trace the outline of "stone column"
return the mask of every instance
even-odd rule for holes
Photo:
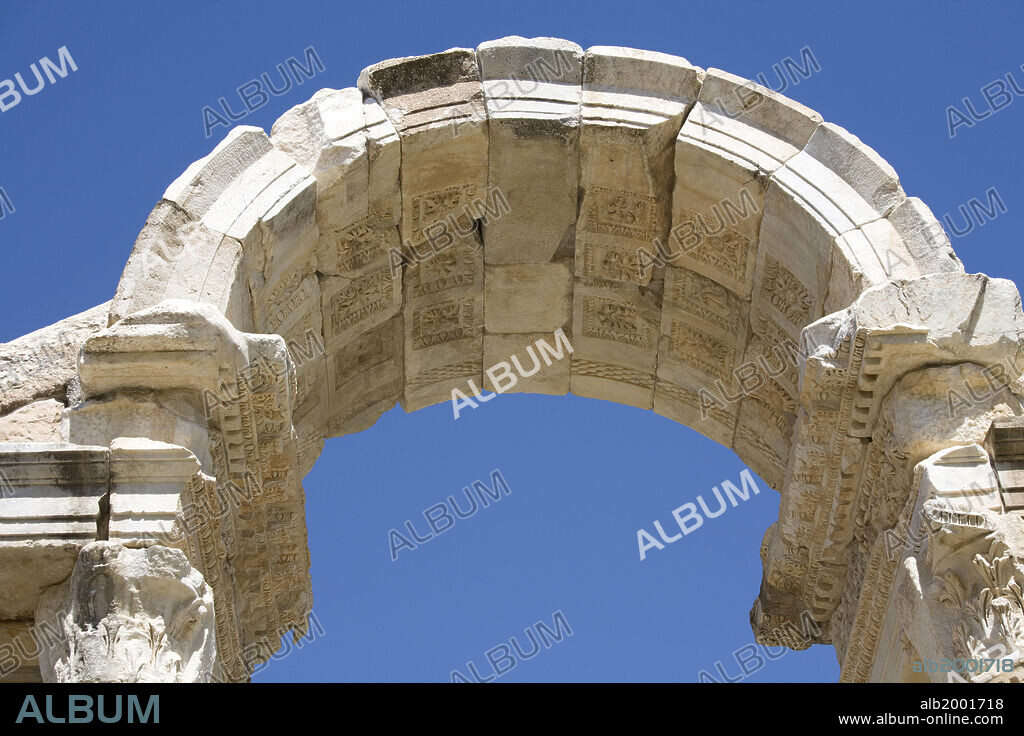
[[[298,435],[293,420],[297,383],[295,367],[283,337],[239,332],[209,305],[170,300],[131,315],[85,341],[79,363],[83,401],[64,412],[68,435],[72,442],[110,444],[109,529],[98,536],[132,547],[158,545],[181,548],[190,564],[202,573],[216,600],[217,651],[216,679],[237,682],[248,680],[254,667],[280,648],[281,637],[292,630],[305,635],[312,597],[303,492],[298,471]]]
[[[45,590],[36,610],[36,633],[40,648],[39,663],[44,682],[208,682],[213,674],[216,652],[213,594],[200,573],[191,566],[181,550],[156,545],[134,549],[111,541],[95,541],[82,547],[72,575],[63,583]]]
[[[1024,676],[1024,522],[1018,497],[1022,486],[1019,459],[1024,422],[1017,418],[994,421],[985,440],[989,451],[977,444],[955,447],[935,453],[916,467],[917,495],[913,510],[902,519],[888,545],[890,556],[900,561],[891,609],[887,617],[888,651],[881,652],[872,671],[872,680],[1020,682]],[[946,659],[954,662],[951,668],[942,667]]]

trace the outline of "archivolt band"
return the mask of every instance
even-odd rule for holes
[[[765,646],[834,644],[844,681],[926,680],[945,677],[913,663],[997,658],[1013,665],[956,674],[971,680],[1015,680],[1023,671],[1024,426],[1021,422],[1022,311],[1014,283],[965,272],[928,207],[905,194],[892,167],[853,135],[792,100],[755,83],[666,54],[545,39],[506,38],[466,49],[382,62],[363,70],[356,88],[322,90],[264,130],[241,125],[170,185],[139,236],[112,301],[0,347],[0,568],[19,571],[0,602],[0,667],[8,678],[67,682],[244,680],[278,648],[283,631],[306,632],[312,603],[302,480],[328,438],[362,430],[397,403],[410,411],[451,399],[453,387],[488,387],[483,372],[561,328],[574,350],[509,390],[610,399],[673,418],[730,448],[780,495],[779,517],[762,542],[763,581],[749,617],[757,640]],[[110,648],[95,639],[110,626],[159,636],[122,636]]]

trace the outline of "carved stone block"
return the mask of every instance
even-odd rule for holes
[[[655,371],[658,352],[659,309],[654,295],[638,287],[610,285],[605,282],[577,281],[574,295],[572,376],[571,381],[572,392],[578,395],[612,400],[648,409],[653,405]]]
[[[71,577],[61,585],[49,589],[40,599],[35,621],[51,623],[60,638],[42,647],[39,657],[44,682],[106,682],[125,683],[170,682],[208,682],[213,675],[217,652],[214,622],[213,593],[201,574],[190,565],[182,551],[159,546],[131,549],[114,542],[95,541],[83,547]]]
[[[527,39],[512,37],[482,44],[477,49],[488,117],[489,151],[488,171],[491,212],[482,213],[486,263],[490,264],[547,263],[558,253],[571,254],[576,214],[579,171],[578,148],[582,68],[582,49],[575,44],[555,39]]]
[[[571,357],[563,347],[563,359],[555,359],[550,352],[542,353],[537,344],[541,339],[556,352],[559,348],[558,341],[549,332],[539,333],[484,335],[484,390],[495,392],[496,388],[486,371],[502,363],[508,364],[517,381],[507,392],[537,393],[556,395],[568,394],[570,386],[570,367]],[[500,378],[505,372],[499,367],[494,374]],[[506,378],[502,382],[503,388],[510,380]],[[470,395],[464,386],[461,391]],[[572,336],[566,334],[571,343]]]
[[[503,333],[552,332],[570,321],[572,305],[572,276],[569,267],[563,264],[554,263],[539,265],[486,266],[484,296],[486,308],[484,325],[488,333]]]

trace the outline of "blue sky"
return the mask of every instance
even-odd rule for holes
[[[1024,6],[1018,2],[977,4],[942,2],[704,2],[328,3],[213,2],[197,3],[3,3],[0,7],[0,78],[7,79],[66,45],[79,69],[0,114],[0,186],[15,209],[0,220],[4,288],[0,290],[0,341],[9,340],[111,298],[136,236],[170,181],[223,138],[224,127],[205,137],[202,110],[224,96],[238,104],[236,88],[313,46],[326,69],[239,121],[268,129],[278,116],[322,87],[350,87],[363,67],[386,58],[432,52],[510,35],[563,37],[583,45],[631,46],[671,53],[780,87],[772,66],[809,48],[822,69],[783,90],[875,148],[899,172],[903,187],[963,231],[961,206],[995,188],[1006,212],[952,241],[967,270],[1024,281],[1019,234],[1024,224],[1020,133],[1024,112],[1020,96],[992,114],[980,88],[1009,73],[1024,91],[1021,36]],[[330,441],[306,485],[316,616],[324,634],[258,672],[255,681],[450,681],[452,671],[491,673],[484,653],[515,638],[530,653],[526,630],[560,611],[573,633],[502,675],[498,682],[583,680],[696,681],[702,668],[721,680],[716,661],[734,678],[740,670],[733,653],[752,643],[747,616],[761,579],[758,551],[763,532],[778,515],[778,495],[760,481],[760,493],[641,562],[635,532],[658,518],[668,527],[672,510],[727,480],[737,484],[745,467],[733,453],[654,413],[577,397],[504,395],[455,421],[447,404],[408,415],[396,408],[367,432]],[[478,480],[488,482],[497,468],[512,492],[424,545],[391,559],[387,532],[411,520],[422,535],[424,510]],[[839,672],[831,646],[768,659],[747,681],[835,681]],[[949,134],[947,107],[966,113],[965,96],[983,120]],[[755,663],[763,652],[747,648],[739,657]]]

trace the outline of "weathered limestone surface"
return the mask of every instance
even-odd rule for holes
[[[557,39],[527,39],[515,37],[481,44],[477,50],[486,105],[488,128],[488,190],[501,192],[510,211],[496,212],[492,220],[484,223],[485,260],[489,266],[524,263],[545,264],[570,252],[576,215],[579,174],[578,154],[583,51],[578,45]]]
[[[764,578],[750,617],[758,641],[801,649],[815,643],[835,645],[844,681],[916,679],[912,664],[922,658],[965,657],[1003,647],[1016,669],[989,679],[1021,680],[1021,601],[1024,489],[1024,317],[1014,284],[964,271],[940,225],[920,200],[906,195],[893,168],[857,137],[800,104],[755,83],[666,54],[607,46],[585,49],[560,39],[511,37],[421,57],[388,60],[364,69],[355,87],[322,90],[281,116],[270,133],[241,125],[170,185],[139,235],[112,302],[0,347],[0,656],[34,617],[62,610],[59,643],[46,647],[37,667],[48,680],[243,680],[275,650],[283,633],[304,631],[312,603],[302,485],[328,437],[364,430],[399,402],[407,412],[450,399],[453,391],[504,390],[495,366],[515,367],[515,391],[582,395],[652,409],[731,448],[780,494],[780,515],[761,541]],[[167,632],[158,643],[119,639],[119,661],[101,653],[89,623]],[[153,601],[96,608],[108,591],[149,590],[151,568]],[[28,653],[0,677],[32,678],[35,653]],[[554,360],[538,346],[558,348],[556,332],[572,344]],[[116,579],[97,572],[105,559],[119,571]],[[132,656],[156,663],[129,672]]]
[[[216,644],[213,610],[213,594],[200,573],[192,568],[181,551],[158,546],[135,549],[111,542],[96,541],[84,546],[69,580],[46,591],[40,599],[35,621],[51,623],[53,640],[45,640],[39,655],[40,668],[45,682],[208,682],[213,674],[216,657]]]
[[[574,347],[571,386],[575,394],[612,400],[646,409],[653,407],[655,378],[661,349],[659,325],[663,275],[660,268],[640,273],[639,249],[651,249],[654,242],[667,242],[671,218],[671,196],[675,139],[698,95],[704,72],[680,57],[617,47],[597,47],[587,50],[584,61],[580,166],[581,194],[576,236],[573,329]]]
[[[0,620],[0,672],[0,678],[6,683],[38,683],[43,681],[39,667],[38,656],[39,648],[33,637],[34,618],[18,620]]]
[[[484,95],[476,53],[471,49],[451,49],[439,54],[386,61],[363,70],[359,78],[359,89],[378,100],[399,134],[402,158],[401,187],[402,211],[400,230],[404,252],[421,262],[407,268],[403,281],[406,316],[404,327],[405,388],[402,405],[408,412],[449,398],[452,384],[481,383],[483,327],[483,245],[476,221],[479,210],[488,200],[488,133]]]
[[[996,658],[1012,660],[1013,672],[978,673],[970,679],[1019,681],[1024,658],[1020,593],[1022,525],[1020,515],[1006,513],[1005,491],[994,474],[992,460],[979,444],[994,421],[1019,421],[1024,412],[1024,393],[1008,389],[993,401],[949,408],[949,386],[978,389],[989,384],[982,368],[974,364],[919,370],[906,375],[884,403],[876,437],[890,459],[897,485],[881,484],[881,491],[862,504],[874,528],[887,530],[872,540],[870,533],[855,536],[854,544],[864,545],[860,558],[868,561],[852,568],[851,574],[864,577],[860,602],[848,593],[835,616],[854,620],[849,642],[842,638],[836,645],[846,647],[842,679],[913,679],[912,662],[930,659]],[[933,673],[932,677],[948,680],[946,673]]]
[[[69,385],[77,378],[76,361],[79,349],[87,336],[107,326],[108,313],[110,306],[108,302],[12,341],[0,345],[0,417],[33,401],[52,398],[63,403],[68,400]],[[1,436],[0,440],[8,441]]]
[[[108,479],[107,448],[55,443],[25,443],[21,444],[0,444],[0,604],[0,619],[32,618],[40,591],[66,578],[70,573],[81,546],[103,536],[102,506]]]
[[[80,370],[86,400],[81,409],[67,411],[72,435],[79,421],[94,425],[93,433],[107,427],[110,448],[109,539],[155,540],[185,548],[191,563],[200,570],[222,603],[216,608],[220,666],[224,678],[240,680],[279,646],[281,631],[303,630],[312,605],[304,512],[305,501],[299,474],[299,449],[292,411],[298,394],[295,367],[282,336],[241,333],[210,304],[170,300],[127,317],[89,340],[83,348]],[[157,442],[117,441],[123,428],[114,418],[94,417],[87,411],[97,396],[99,406],[138,397],[181,415],[190,407],[189,423],[162,422],[162,414],[144,435]],[[180,431],[194,426],[199,415],[206,433]],[[179,437],[196,444],[179,445]]]
[[[913,663],[928,659],[999,659],[1001,664],[987,672],[966,673],[959,676],[972,681],[1019,681],[1019,667],[1024,657],[1024,601],[1019,580],[1024,579],[1024,562],[1019,555],[1024,537],[1024,526],[1019,515],[1003,514],[1003,499],[989,456],[980,444],[955,446],[935,453],[915,467],[914,477],[919,486],[910,511],[906,514],[907,534],[917,543],[899,550],[899,567],[894,579],[894,603],[886,614],[883,635],[892,641],[872,667],[871,679],[927,680],[946,681],[948,674],[914,672]],[[1014,672],[1005,672],[1005,660],[1011,660]]]
[[[42,399],[23,406],[7,415],[0,418],[0,441],[12,443],[39,442],[45,443],[61,441],[61,417],[66,405],[55,399]]]
[[[484,371],[518,353],[527,374],[532,364],[526,347],[535,342],[539,333],[551,334],[559,327],[571,332],[572,275],[580,174],[580,148],[583,51],[578,45],[558,39],[511,37],[481,44],[477,49],[486,105],[489,142],[488,154],[489,200],[481,211],[485,263],[484,284]],[[510,390],[568,393],[570,361],[565,360],[546,367],[542,373],[524,378]],[[491,377],[484,375],[484,386],[493,390]]]
[[[323,437],[366,428],[402,396],[401,344],[392,340],[375,355],[380,369],[371,375],[352,370],[340,357],[361,349],[390,327],[402,303],[401,267],[392,268],[391,254],[400,247],[401,196],[399,178],[401,155],[398,135],[380,105],[354,88],[320,91],[310,101],[294,108],[275,123],[271,141],[310,169],[317,181],[316,221],[319,233],[314,253],[306,256],[315,267],[321,301],[309,314],[323,312],[303,323],[307,330],[319,321],[323,328],[324,350],[298,369],[303,456],[303,467],[311,466]],[[281,296],[291,304],[302,305],[304,297],[285,292]],[[305,279],[299,291],[313,287],[312,279]]]

